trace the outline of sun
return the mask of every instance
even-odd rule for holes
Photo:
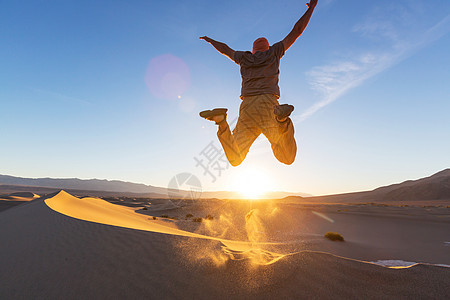
[[[270,191],[272,183],[267,173],[263,169],[249,168],[242,171],[236,175],[234,183],[234,190],[240,194],[243,198],[248,199],[261,199],[266,193]]]

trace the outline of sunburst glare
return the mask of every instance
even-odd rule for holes
[[[262,169],[256,168],[248,168],[243,170],[237,175],[235,177],[233,184],[233,190],[239,193],[243,198],[248,199],[259,199],[263,198],[265,194],[271,190],[273,183],[270,177],[266,171]]]

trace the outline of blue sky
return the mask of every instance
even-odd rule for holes
[[[172,1],[2,1],[0,5],[0,121],[0,173],[25,177],[66,177],[116,179],[165,187],[177,173],[188,172],[197,176],[206,190],[232,190],[256,177],[264,189],[311,193],[316,195],[364,190],[392,183],[426,176],[450,166],[450,2],[446,0],[422,1],[392,1],[320,0],[307,29],[282,59],[280,71],[281,102],[295,105],[293,116],[299,149],[295,163],[288,167],[276,161],[264,136],[257,140],[243,164],[235,169],[214,159],[208,169],[215,179],[196,164],[195,158],[207,160],[202,151],[212,147],[219,148],[214,125],[198,116],[198,111],[218,107],[228,107],[230,122],[238,115],[240,80],[239,67],[197,37],[205,35],[226,43],[235,50],[249,50],[254,39],[265,35],[271,44],[283,40],[306,9],[305,2],[288,0],[278,1]],[[213,163],[226,169],[219,171],[213,167]]]

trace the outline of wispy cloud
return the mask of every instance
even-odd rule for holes
[[[325,65],[312,68],[307,74],[311,88],[320,94],[320,100],[314,104],[302,113],[293,117],[294,122],[298,123],[301,122],[322,108],[338,99],[348,91],[361,85],[368,79],[388,69],[398,63],[411,56],[422,48],[441,38],[450,31],[450,15],[448,15],[434,25],[424,30],[420,34],[416,31],[410,30],[414,33],[409,36],[405,36],[399,28],[407,26],[412,17],[408,11],[399,9],[399,14],[402,24],[394,24],[392,21],[384,19],[368,18],[365,22],[354,27],[354,31],[365,37],[372,39],[379,39],[388,42],[388,46],[383,47],[383,50],[364,51],[352,58],[338,61]]]
[[[332,4],[332,3],[336,1],[334,0],[322,0],[320,4],[321,7],[327,6]]]
[[[39,94],[46,96],[46,98],[58,101],[75,104],[82,105],[93,105],[93,103],[89,101],[83,99],[70,96],[57,92],[47,90],[37,89],[33,89],[33,91]]]

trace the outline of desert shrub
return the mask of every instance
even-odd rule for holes
[[[324,236],[329,239],[333,241],[344,241],[344,239],[342,235],[338,233],[332,232],[327,232]]]
[[[157,217],[153,216],[153,220],[157,220]]]
[[[198,218],[193,218],[192,220],[193,222],[197,222],[201,223],[202,222],[202,218],[200,217],[196,217]]]
[[[142,210],[148,210],[148,208],[147,207],[143,207]]]
[[[189,213],[188,215],[187,213],[185,217],[188,218],[192,218],[193,216],[193,215]]]
[[[174,217],[164,214],[159,217],[169,219],[175,220],[178,220],[178,217],[174,216]]]
[[[213,216],[212,216],[208,214],[205,218],[205,219],[209,220],[213,220]]]

